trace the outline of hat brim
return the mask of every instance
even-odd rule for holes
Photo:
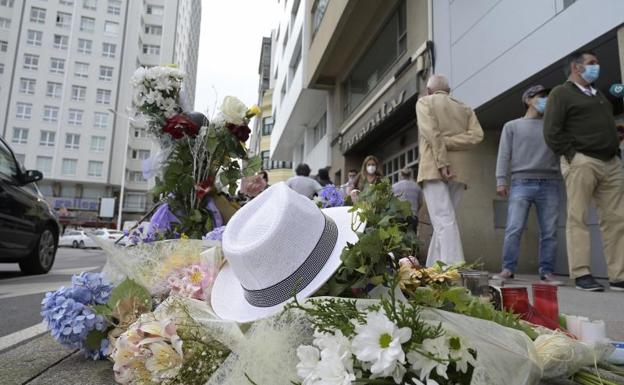
[[[268,317],[281,311],[288,302],[292,301],[292,298],[280,304],[270,307],[259,307],[251,305],[244,297],[244,290],[229,264],[226,263],[218,274],[211,292],[211,306],[219,318],[245,323]],[[334,220],[338,229],[338,237],[334,248],[326,263],[310,284],[300,290],[296,296],[298,300],[307,298],[317,291],[332,276],[342,263],[341,258],[342,250],[349,243],[356,243],[358,239],[357,235],[352,229],[352,222],[357,220],[357,214],[349,212],[350,207],[335,207],[321,210],[328,216]]]

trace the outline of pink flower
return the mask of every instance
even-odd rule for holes
[[[253,176],[247,177],[242,178],[240,191],[245,195],[252,197],[256,196],[266,189],[267,184],[262,175],[257,175]]]

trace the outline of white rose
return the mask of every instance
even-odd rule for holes
[[[226,96],[221,107],[221,112],[225,120],[230,123],[238,125],[244,124],[244,120],[246,113],[248,109],[246,105],[236,97]]]

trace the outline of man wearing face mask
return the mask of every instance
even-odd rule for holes
[[[503,269],[497,277],[504,280],[513,278],[516,269],[520,248],[520,243],[531,205],[535,205],[539,226],[539,274],[542,282],[557,285],[562,284],[553,274],[557,248],[557,240],[556,236],[561,186],[561,179],[558,158],[547,146],[544,140],[542,115],[547,104],[548,90],[539,84],[526,89],[522,96],[522,101],[527,109],[524,117],[506,123],[503,128],[500,141],[496,168],[497,194],[504,198],[509,197],[508,214],[503,249]],[[511,179],[511,188],[509,188],[509,179]]]
[[[465,261],[456,215],[456,211],[462,194],[467,187],[468,181],[466,176],[468,164],[469,150],[483,140],[483,131],[473,110],[468,106],[450,95],[448,81],[443,75],[432,75],[427,82],[427,95],[420,98],[416,104],[416,110],[419,140],[419,165],[417,182],[421,184],[433,230],[426,265],[431,266],[438,260],[448,264]]]
[[[560,158],[561,170],[566,184],[567,200],[567,248],[569,269],[578,289],[590,291],[603,291],[604,287],[594,279],[591,272],[590,235],[585,222],[590,201],[594,200],[598,209],[604,251],[611,289],[624,291],[624,176],[620,162],[619,141],[611,104],[602,93],[593,86],[600,73],[600,66],[596,55],[590,51],[578,51],[569,56],[566,69],[570,74],[565,84],[555,87],[550,94],[545,112],[544,131],[547,144]]]

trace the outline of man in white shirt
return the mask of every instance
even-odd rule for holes
[[[297,165],[295,170],[296,176],[292,177],[286,181],[286,185],[298,193],[312,199],[316,193],[322,189],[322,186],[315,180],[309,177],[310,169],[308,165],[304,163]]]
[[[395,196],[402,200],[407,201],[411,204],[412,216],[408,218],[408,225],[412,228],[414,232],[417,232],[418,218],[418,212],[422,204],[422,191],[420,187],[412,178],[412,170],[408,168],[405,168],[400,171],[401,180],[392,185],[392,189]]]

